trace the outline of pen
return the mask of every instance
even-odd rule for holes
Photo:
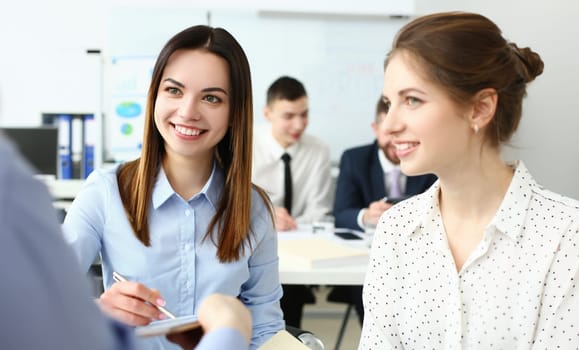
[[[156,308],[168,317],[172,319],[174,319],[177,317],[173,315],[173,314],[163,307],[155,304],[152,305],[156,307]],[[128,280],[116,272],[114,272],[112,273],[113,277],[113,280],[117,282],[125,282]]]

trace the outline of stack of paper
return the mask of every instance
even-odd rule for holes
[[[290,261],[293,266],[311,268],[338,267],[358,264],[364,264],[368,262],[369,253],[367,249],[359,249],[340,244],[327,239],[319,238],[312,238],[308,239],[280,240],[278,248],[280,259],[286,259],[286,261]]]

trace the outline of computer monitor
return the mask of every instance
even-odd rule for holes
[[[20,152],[28,161],[33,167],[37,175],[52,175],[57,178],[58,158],[58,129],[55,127],[1,127],[0,131],[6,135],[18,148]]]

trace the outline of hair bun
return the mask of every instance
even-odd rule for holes
[[[509,44],[514,53],[519,59],[523,64],[521,71],[522,77],[526,83],[532,82],[536,77],[542,74],[544,68],[544,64],[542,60],[539,55],[528,47],[523,48],[519,48],[514,42]]]

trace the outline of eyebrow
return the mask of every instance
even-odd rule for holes
[[[228,95],[227,91],[222,88],[218,87],[209,87],[201,90],[204,92],[215,92],[213,91],[221,92],[226,95]],[[180,82],[175,80],[171,78],[166,78],[162,81],[165,82],[169,82],[178,86],[178,87],[185,88],[185,85]]]
[[[399,96],[402,96],[407,94],[411,92],[418,92],[418,93],[426,95],[426,92],[422,90],[415,88],[405,88],[407,89],[400,90],[398,93]]]
[[[425,91],[415,88],[406,88],[404,89],[403,89],[398,92],[398,96],[403,96],[409,94],[407,93],[416,92],[424,95],[428,95],[427,94]],[[382,94],[382,96],[381,97],[383,102],[388,102],[390,99],[386,96]]]

